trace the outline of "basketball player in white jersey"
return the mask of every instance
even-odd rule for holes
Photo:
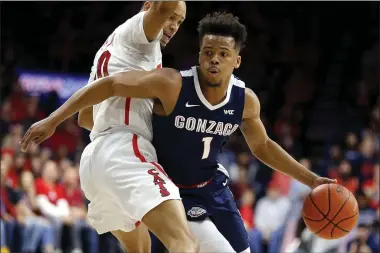
[[[90,201],[88,209],[88,217],[90,224],[100,233],[112,232],[129,252],[150,252],[150,237],[146,226],[160,239],[171,252],[197,252],[199,248],[197,240],[191,234],[177,187],[168,179],[163,169],[157,162],[156,152],[151,143],[152,138],[151,119],[153,104],[152,100],[120,97],[114,97],[80,112],[79,119],[79,125],[92,131],[90,137],[92,141],[83,152],[80,164],[80,172],[81,186],[86,196]],[[176,33],[186,14],[186,6],[184,2],[146,2],[141,12],[132,17],[114,31],[96,54],[89,82],[119,72],[134,70],[151,70],[161,67],[162,62],[161,47],[165,46]]]

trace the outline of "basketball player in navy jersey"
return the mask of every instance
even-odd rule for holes
[[[73,94],[70,99],[47,118],[34,124],[27,132],[21,142],[21,150],[26,150],[32,142],[38,144],[52,135],[59,124],[72,115],[82,109],[99,103],[113,96],[155,99],[153,122],[154,136],[154,143],[160,162],[171,179],[181,190],[181,194],[192,231],[199,239],[202,252],[249,252],[248,238],[241,218],[228,186],[228,174],[218,163],[216,158],[224,142],[239,126],[253,154],[268,166],[292,177],[312,188],[325,183],[335,183],[335,180],[320,177],[305,168],[284,151],[281,147],[269,138],[260,119],[260,103],[254,92],[245,86],[245,84],[231,73],[240,66],[241,60],[240,51],[243,47],[246,37],[245,27],[231,14],[215,13],[205,17],[199,24],[200,45],[199,62],[200,66],[187,71],[179,72],[173,69],[165,68],[148,71],[133,70],[116,74],[97,80]],[[158,180],[156,184],[163,187],[166,183]],[[154,175],[156,171],[146,171]]]

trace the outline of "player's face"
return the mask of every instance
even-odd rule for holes
[[[161,47],[165,47],[174,36],[185,19],[186,15],[186,5],[184,1],[180,1],[171,17],[169,19],[165,24],[163,30],[163,35],[160,41]]]
[[[229,82],[231,76],[234,69],[240,67],[241,58],[235,46],[235,42],[234,38],[230,37],[215,35],[205,35],[202,41],[199,55],[199,59],[200,69],[202,76],[207,82],[207,86],[217,87],[221,85],[222,83]]]

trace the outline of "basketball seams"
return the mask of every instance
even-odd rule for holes
[[[333,236],[333,232],[335,228],[337,228],[345,232],[349,233],[351,231],[348,231],[344,229],[343,229],[338,225],[344,221],[348,220],[352,218],[353,218],[359,214],[359,210],[358,212],[351,216],[343,219],[337,223],[335,223],[337,224],[331,223],[335,225],[334,226],[331,231],[331,237]]]
[[[328,206],[328,210],[326,215],[321,211],[314,201],[311,195],[313,194],[311,194],[308,196],[310,200],[313,205],[317,210],[323,217],[322,219],[318,220],[311,219],[307,217],[303,216],[305,219],[313,221],[321,221],[324,219],[328,220],[328,223],[317,232],[314,234],[318,234],[330,224],[331,224],[334,226],[332,230],[336,227],[343,231],[348,232],[350,232],[340,227],[339,225],[343,220],[335,224],[333,221],[337,216],[343,208],[347,202],[350,198],[351,197],[351,193],[349,192],[348,196],[340,208],[335,215],[331,220],[327,217],[329,215],[330,211],[331,202],[330,193],[330,184],[328,184],[328,201],[329,205]],[[353,217],[348,217],[350,218],[343,219],[345,220]],[[331,233],[331,238],[332,236],[332,231]],[[353,218],[355,216],[354,214]]]
[[[348,196],[340,208],[335,215],[331,220],[326,217],[326,218],[329,222],[321,229],[317,232],[315,233],[317,234],[319,233],[324,229],[330,224],[334,224],[332,225],[336,226],[333,222],[333,221],[337,216],[343,208],[349,199],[351,195],[350,191]],[[345,230],[339,227],[340,229],[344,231]]]
[[[311,195],[313,194],[311,194],[308,196],[310,200],[319,213],[323,216],[323,219],[326,218],[330,211],[330,193],[328,190],[328,201],[329,199],[328,203],[329,202],[327,214],[325,215],[319,208],[315,203]]]

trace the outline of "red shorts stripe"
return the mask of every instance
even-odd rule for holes
[[[129,125],[130,117],[130,109],[131,99],[129,96],[127,99],[126,97],[125,108],[125,124],[128,125]]]
[[[138,136],[135,134],[133,134],[132,144],[133,146],[133,150],[136,157],[139,158],[141,162],[147,162],[143,155],[140,152],[138,146]]]

